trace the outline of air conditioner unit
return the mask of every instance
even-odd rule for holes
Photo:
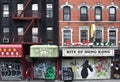
[[[9,38],[3,38],[3,43],[9,43]]]

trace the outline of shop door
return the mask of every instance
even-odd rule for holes
[[[120,79],[120,54],[118,54],[116,53],[114,58],[112,58],[112,62],[111,71],[111,78],[114,79]]]

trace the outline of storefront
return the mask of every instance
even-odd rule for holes
[[[111,74],[111,78],[114,79],[120,79],[120,50],[115,50],[115,55],[112,59],[111,71],[112,73]]]
[[[110,48],[83,48],[71,47],[67,48],[63,47],[62,50],[62,67],[63,75],[62,79],[65,80],[71,80],[88,79],[110,79],[111,77],[111,57],[115,56],[114,55],[114,49]],[[64,70],[69,69],[70,72],[71,69],[71,73],[69,72],[68,73]]]
[[[59,55],[58,48],[56,45],[32,45],[30,48],[30,56],[32,59],[33,65],[34,63],[33,68],[33,75],[34,79],[46,79],[44,80],[48,79],[53,80],[58,79],[59,74],[58,70],[59,72],[59,60],[58,62],[59,58],[58,60]]]
[[[5,45],[0,45],[0,80],[22,80],[23,78],[23,74],[22,67],[23,69],[22,64],[22,59],[23,55],[22,50],[22,45],[16,44],[18,45],[8,44],[3,44]]]

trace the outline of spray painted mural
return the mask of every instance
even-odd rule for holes
[[[70,67],[71,67],[73,72],[74,79],[109,79],[110,77],[110,66],[111,62],[110,59],[103,57],[105,58],[81,58],[67,59],[63,59],[62,66],[63,68],[67,67],[65,68]]]
[[[0,63],[0,79],[3,80],[21,80],[22,78],[22,71],[21,66],[22,66],[19,60],[19,63],[18,61],[12,62],[8,61],[10,62],[2,61]]]
[[[35,62],[34,69],[34,77],[38,79],[55,79],[55,61],[53,60],[40,60],[37,62]]]

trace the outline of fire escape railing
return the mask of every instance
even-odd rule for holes
[[[35,21],[40,21],[38,20],[42,17],[41,16],[39,13],[37,16],[22,16],[25,12],[27,8],[28,7],[29,7],[32,1],[33,0],[27,0],[25,5],[23,9],[18,16],[15,16],[13,12],[13,19],[16,20],[21,20],[22,21],[23,20],[28,21],[28,22],[25,27],[24,30],[23,36],[22,34],[19,38],[19,40],[17,37],[18,40],[15,39],[15,37],[13,37],[13,43],[18,42],[16,43],[21,43],[23,40],[25,36],[29,29],[33,26]],[[38,25],[39,27],[39,22]]]
[[[25,6],[22,11],[19,15],[18,17],[21,17],[23,13],[24,13],[26,9],[30,4],[32,1],[33,0],[28,0]]]
[[[32,24],[33,26],[34,20],[33,18],[27,26],[23,34],[19,39],[18,42],[21,42],[25,35],[29,29]]]

